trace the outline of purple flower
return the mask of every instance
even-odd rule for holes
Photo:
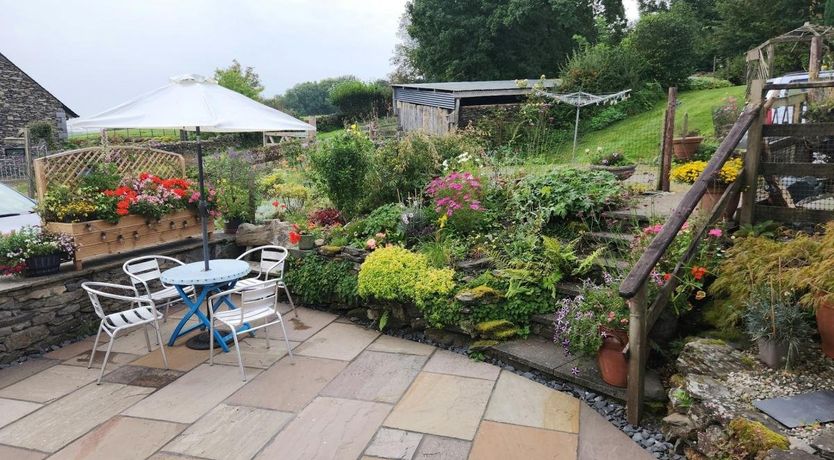
[[[571,374],[574,376],[578,376],[580,372],[580,371],[578,367],[572,367],[571,370]]]

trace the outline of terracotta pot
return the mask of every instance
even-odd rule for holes
[[[818,329],[821,337],[821,344],[822,350],[829,358],[834,358],[834,305],[826,304],[819,306],[816,310],[816,317]]]
[[[699,202],[699,210],[704,213],[710,212],[720,199],[727,187],[725,184],[711,184],[708,187],[706,192]],[[740,193],[734,193],[733,196],[729,197],[729,201],[723,215],[724,219],[731,221],[737,209],[740,198]]]
[[[235,235],[241,223],[243,223],[242,219],[236,218],[232,218],[224,223],[224,233],[231,235]]]
[[[602,379],[608,384],[617,387],[627,387],[628,363],[623,351],[628,342],[628,333],[624,331],[604,329],[607,336],[603,339],[603,343],[598,352],[597,356],[597,360]]]
[[[637,165],[633,164],[634,165],[615,166],[595,165],[591,165],[590,168],[592,170],[596,170],[607,171],[615,175],[618,180],[623,181],[631,177],[634,173]]]
[[[681,161],[690,161],[693,157],[702,142],[704,138],[700,136],[694,136],[692,137],[677,138],[673,139],[673,151],[675,158]]]
[[[53,253],[55,254],[39,255],[30,257],[24,262],[26,263],[25,276],[32,277],[50,275],[58,273],[60,269],[61,257],[61,253]]]

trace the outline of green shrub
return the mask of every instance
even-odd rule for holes
[[[250,152],[235,151],[231,149],[206,158],[205,163],[205,174],[210,183],[215,187],[217,194],[217,205],[226,220],[237,218],[245,222],[254,222],[256,206],[259,199],[256,183],[255,171],[252,167],[252,156]]]
[[[624,42],[626,48],[633,50],[639,60],[646,64],[645,80],[655,80],[665,87],[682,85],[693,72],[696,55],[697,19],[686,5],[675,5],[671,10],[643,15]]]
[[[368,186],[366,207],[371,208],[377,207],[385,203],[404,200],[406,197],[420,193],[427,182],[437,174],[440,165],[438,152],[432,136],[417,132],[409,134],[400,140],[389,141],[372,153],[368,178]]]
[[[316,256],[309,256],[301,258],[290,258],[285,278],[296,300],[302,304],[311,305],[335,305],[352,306],[358,304],[357,275],[353,268],[353,263],[345,261],[330,260]]]
[[[56,134],[54,125],[48,121],[43,120],[41,121],[35,121],[28,124],[29,134],[31,140],[38,141],[44,141],[51,149],[55,144]]]
[[[378,233],[384,233],[386,242],[398,243],[402,241],[403,237],[400,228],[401,216],[405,209],[403,205],[399,203],[391,203],[379,207],[371,212],[364,220],[362,230],[359,236],[363,240],[367,238],[375,237]]]
[[[357,129],[348,129],[320,145],[313,153],[311,157],[311,174],[313,179],[321,188],[335,207],[345,216],[350,217],[356,214],[360,210],[366,186],[366,178],[369,163],[368,158],[373,146],[370,140]]]
[[[401,247],[393,246],[378,249],[367,256],[360,268],[358,279],[358,292],[361,297],[384,301],[414,303],[419,307],[424,306],[427,301],[447,296],[454,288],[454,271],[450,269],[441,269],[431,268],[423,255],[415,253]]]
[[[560,74],[562,81],[560,91],[583,91],[593,93],[606,93],[630,89],[637,89],[642,83],[645,64],[633,49],[603,44],[597,44],[593,46],[586,46],[574,52],[562,69]]]
[[[375,83],[366,83],[356,80],[348,80],[337,84],[331,88],[329,95],[330,102],[337,107],[342,115],[347,119],[353,121],[387,113],[388,104],[391,98],[391,88]]]
[[[723,88],[733,86],[733,83],[724,79],[706,75],[697,75],[688,77],[686,84],[686,88],[689,90],[703,90]]]

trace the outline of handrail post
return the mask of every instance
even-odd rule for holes
[[[634,297],[627,300],[630,313],[629,328],[629,349],[628,376],[626,401],[627,419],[633,425],[638,425],[642,417],[646,363],[648,355],[647,336],[647,286],[644,280]]]
[[[744,186],[747,188],[743,191],[742,198],[742,206],[739,216],[739,220],[742,225],[747,224],[752,224],[754,217],[753,213],[756,199],[758,184],[758,166],[761,156],[763,140],[762,135],[762,129],[766,108],[762,106],[757,116],[748,130],[747,148],[744,159],[745,171]],[[752,103],[760,103],[763,97],[764,86],[765,80],[755,80],[751,82],[751,90],[750,97]]]

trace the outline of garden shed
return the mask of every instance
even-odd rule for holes
[[[431,134],[443,134],[451,131],[459,126],[463,127],[476,120],[486,112],[499,106],[518,106],[533,89],[533,85],[541,83],[544,89],[553,89],[560,83],[556,78],[542,80],[513,80],[396,84],[392,85],[393,91],[393,104],[399,128],[405,132],[422,131]]]

